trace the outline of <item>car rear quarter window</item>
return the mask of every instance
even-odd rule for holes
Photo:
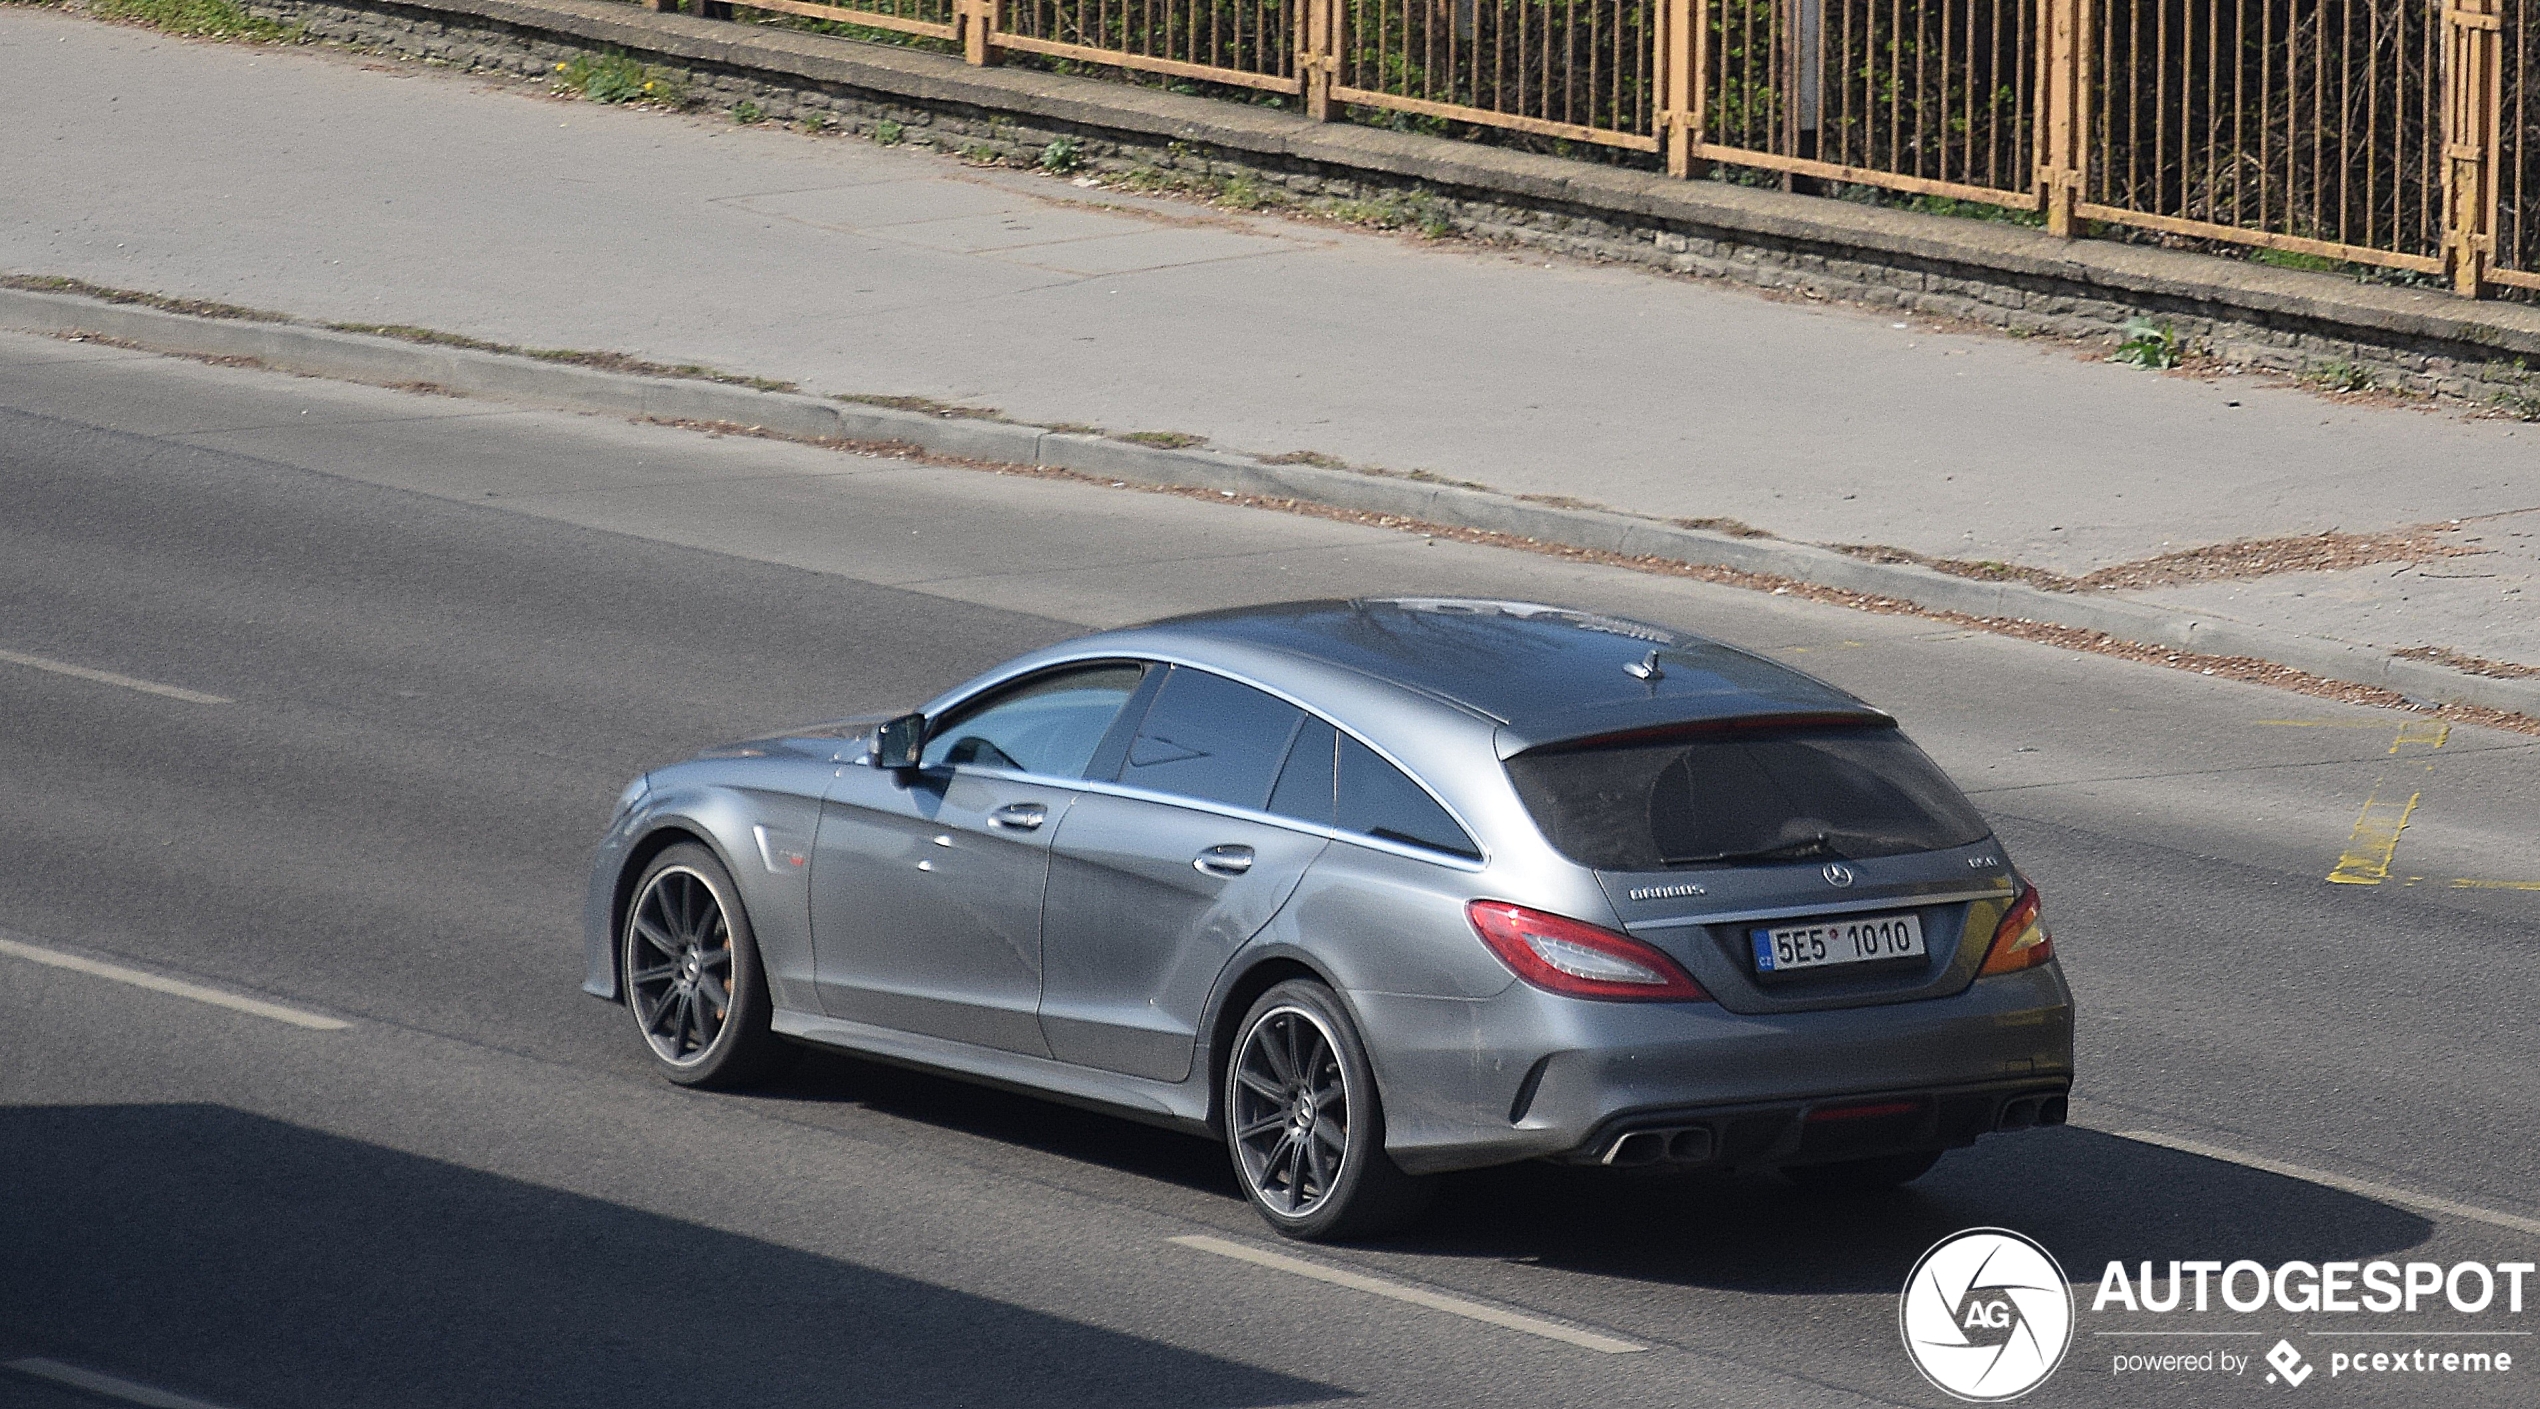
[[[1335,753],[1338,735],[1334,726],[1318,718],[1308,717],[1303,723],[1278,778],[1267,808],[1270,813],[1321,826],[1332,826],[1334,812]]]
[[[1960,847],[1985,839],[1990,829],[1960,791],[1908,738],[1890,726],[1716,732],[1663,743],[1535,750],[1506,764],[1522,799],[1549,842],[1575,862],[1602,870],[1635,871],[1803,860],[1810,857],[1863,858]]]
[[[1111,725],[1140,682],[1144,667],[1120,662],[1042,676],[997,694],[985,703],[957,712],[933,731],[919,758],[922,768],[958,765],[995,768],[1061,778],[1079,778]]]
[[[1177,665],[1163,683],[1129,747],[1119,781],[1129,786],[1255,810],[1264,809],[1284,758],[1306,717],[1301,709],[1251,687],[1208,673]]]
[[[1343,735],[1338,738],[1335,824],[1342,830],[1442,852],[1467,859],[1479,859],[1479,850],[1459,825],[1419,784],[1355,738]]]

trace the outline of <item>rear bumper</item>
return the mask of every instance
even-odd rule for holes
[[[1708,1131],[1710,1165],[1796,1163],[1962,1144],[2003,1125],[2003,1106],[2016,1100],[2064,1096],[2074,1076],[2071,998],[2057,964],[1977,981],[1956,995],[1894,1004],[1783,1014],[1736,1014],[1710,1003],[1608,1003],[1559,997],[1519,984],[1489,999],[1456,1004],[1455,1021],[1432,999],[1397,1014],[1383,995],[1354,994],[1385,1098],[1388,1152],[1409,1172],[1426,1173],[1545,1157],[1601,1161],[1620,1134],[1647,1129]],[[1915,1102],[1910,1113],[1809,1119],[1833,1108]]]
[[[1721,1167],[1823,1163],[1897,1153],[1965,1147],[1984,1134],[2065,1123],[2069,1079],[1846,1094],[1819,1099],[1634,1113],[1610,1121],[1576,1149],[1560,1156],[1563,1162],[1624,1167],[1650,1166]]]

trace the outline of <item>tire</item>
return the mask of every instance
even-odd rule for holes
[[[730,874],[710,850],[696,843],[682,843],[662,851],[643,871],[621,924],[617,956],[627,1007],[658,1070],[675,1084],[708,1089],[736,1089],[763,1081],[789,1065],[797,1050],[771,1030],[772,1005],[748,918]]]
[[[1784,1166],[1780,1171],[1792,1184],[1815,1193],[1868,1193],[1894,1189],[1927,1173],[1941,1159],[1942,1151],[1922,1151],[1811,1165]]]
[[[1300,979],[1274,985],[1253,1004],[1238,1030],[1226,1067],[1222,1107],[1228,1151],[1238,1179],[1259,1214],[1283,1236],[1310,1241],[1334,1241],[1374,1236],[1403,1228],[1421,1216],[1434,1192],[1434,1181],[1405,1174],[1384,1151],[1382,1110],[1371,1065],[1354,1024],[1335,994],[1321,983]]]

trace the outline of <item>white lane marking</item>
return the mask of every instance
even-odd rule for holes
[[[1647,1350],[1643,1345],[1437,1292],[1330,1267],[1212,1236],[1190,1235],[1168,1239],[1174,1244],[1478,1321],[1604,1353],[1635,1353]]]
[[[2540,1235],[2540,1219],[2529,1218],[2365,1180],[2356,1179],[2155,1132],[2137,1130],[2112,1132],[2120,1138],[2151,1144],[2247,1167],[2434,1214],[2470,1220],[2531,1235]]]
[[[13,651],[0,650],[0,661],[90,681],[197,704],[217,705],[235,702],[228,698]]]
[[[93,1394],[152,1409],[221,1409],[208,1402],[168,1392],[117,1377],[42,1358],[27,1358],[8,1362],[6,1368],[80,1389]]]
[[[138,970],[0,938],[0,954],[84,973],[313,1030],[330,1031],[348,1029],[351,1023],[272,1003]]]

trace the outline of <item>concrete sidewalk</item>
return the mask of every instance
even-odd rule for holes
[[[0,268],[282,310],[306,318],[422,326],[499,342],[616,351],[791,380],[814,392],[916,397],[997,409],[1023,422],[1200,435],[1219,448],[1266,455],[1301,451],[1663,518],[1734,519],[1791,540],[2013,564],[2074,575],[2214,542],[2465,520],[2445,541],[2479,555],[2120,594],[2334,639],[2540,665],[2540,428],[2326,400],[2252,377],[2166,378],[2040,346],[1705,285],[1122,195],[1032,173],[972,169],[939,154],[543,98],[512,86],[331,52],[196,44],[44,10],[0,9],[0,125],[12,134],[9,179],[0,188]]]

